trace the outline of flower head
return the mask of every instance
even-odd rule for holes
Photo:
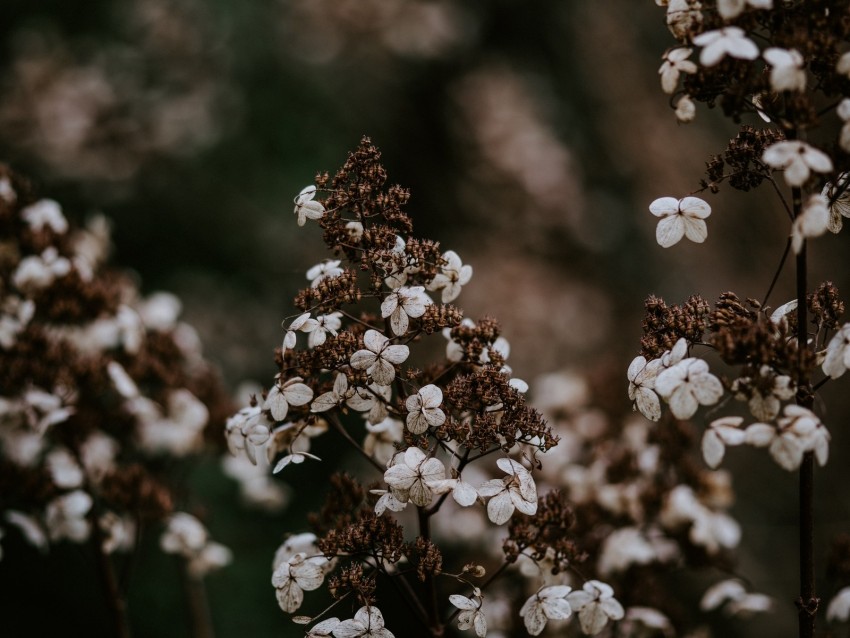
[[[772,47],[763,51],[763,57],[771,67],[770,76],[771,87],[775,92],[790,91],[804,91],[806,84],[806,74],[803,68],[804,60],[800,52],[794,49],[789,50],[781,48]]]
[[[572,609],[578,613],[582,630],[585,634],[594,635],[600,632],[610,620],[618,620],[623,618],[624,610],[622,606],[613,596],[613,589],[605,583],[595,580],[589,580],[584,585],[582,590],[573,591],[567,595],[567,599]]]
[[[508,521],[516,509],[527,515],[533,515],[537,510],[537,497],[536,486],[530,472],[518,462],[507,458],[500,458],[497,462],[498,467],[508,474],[505,478],[488,481],[478,488],[479,495],[485,498],[490,498],[487,508],[488,516],[493,523],[500,525]]]
[[[723,393],[723,388],[719,379],[710,373],[707,362],[697,358],[687,358],[660,373],[656,380],[655,389],[668,403],[674,416],[679,419],[688,419],[695,413],[699,405],[712,405],[720,399]]]
[[[540,634],[549,620],[563,620],[569,618],[572,613],[572,609],[566,597],[572,589],[568,586],[562,585],[555,585],[542,588],[525,602],[520,610],[519,614],[524,620],[525,627],[530,635],[535,636]]]
[[[404,345],[391,345],[388,338],[376,330],[371,329],[366,331],[363,338],[365,349],[356,351],[351,357],[350,363],[353,368],[359,370],[366,370],[375,383],[384,386],[390,385],[395,377],[395,371],[394,364],[399,364],[405,361],[409,355],[409,348]]]
[[[354,618],[340,622],[332,629],[332,635],[336,638],[394,638],[394,635],[384,627],[384,620],[381,611],[375,606],[369,607],[361,607],[355,614]]]
[[[668,94],[672,94],[675,92],[681,72],[691,74],[696,73],[698,66],[692,61],[687,59],[691,54],[693,49],[685,47],[680,47],[667,51],[663,58],[664,61],[658,71],[661,77],[661,83],[663,91]]]
[[[703,48],[700,54],[700,63],[706,67],[715,66],[727,55],[734,58],[746,60],[755,60],[759,55],[759,50],[753,41],[749,39],[740,27],[730,26],[702,33],[693,39],[694,44]]]
[[[707,228],[704,219],[711,215],[711,208],[705,201],[699,198],[689,196],[678,200],[672,197],[664,197],[654,200],[649,207],[650,212],[655,216],[660,218],[656,231],[657,242],[663,247],[669,247],[680,241],[684,236],[697,243],[701,243],[707,238]]]
[[[307,219],[318,220],[325,214],[325,207],[319,202],[313,199],[317,190],[315,186],[311,185],[304,188],[294,200],[295,207],[294,212],[297,217],[297,222],[299,226],[303,226]]]
[[[410,395],[406,401],[406,407],[408,411],[407,420],[407,429],[414,434],[420,434],[426,431],[429,427],[442,425],[446,419],[445,413],[440,408],[443,399],[442,392],[438,386],[430,384],[423,387],[415,394]]]
[[[762,153],[762,161],[775,169],[784,169],[784,177],[789,186],[802,186],[809,178],[812,171],[820,173],[830,173],[833,169],[832,161],[828,155],[806,143],[798,140],[782,140],[771,145]]]
[[[435,291],[442,290],[442,303],[448,303],[457,298],[461,291],[461,287],[470,281],[472,274],[472,267],[468,265],[463,265],[461,260],[457,253],[451,250],[444,253],[442,257],[445,263],[441,266],[441,270],[428,285],[428,290]]]
[[[471,599],[461,595],[454,594],[449,597],[450,603],[462,611],[458,616],[458,628],[461,630],[466,630],[474,628],[476,635],[482,638],[486,637],[487,627],[486,619],[481,608],[481,599],[475,596]]]

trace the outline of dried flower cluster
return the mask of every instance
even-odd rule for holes
[[[824,384],[843,375],[850,364],[850,324],[840,324],[844,306],[833,283],[821,283],[813,292],[809,287],[806,255],[808,240],[842,229],[842,218],[847,216],[847,173],[850,163],[850,4],[845,0],[789,1],[785,0],[655,0],[666,9],[668,27],[678,43],[664,54],[660,73],[663,92],[676,96],[676,116],[682,123],[694,119],[696,101],[718,107],[741,128],[722,153],[711,157],[700,189],[716,193],[724,182],[745,192],[767,183],[772,186],[769,197],[778,196],[789,236],[782,262],[794,255],[797,297],[773,310],[764,301],[740,300],[734,293],[724,293],[712,309],[698,296],[670,309],[657,297],[647,299],[642,352],[628,367],[629,394],[636,410],[652,421],[663,419],[663,403],[677,420],[691,419],[701,406],[733,407],[732,398],[746,404],[748,415],[732,414],[716,417],[705,428],[700,445],[705,462],[714,469],[722,462],[728,447],[747,445],[766,449],[775,462],[788,471],[800,471],[801,591],[798,603],[801,636],[813,636],[818,599],[814,591],[812,481],[814,461],[823,466],[829,458],[830,433],[816,412],[815,391]],[[663,197],[650,204],[650,212],[660,218],[657,230],[658,244],[668,248],[684,237],[700,243],[706,239],[709,205],[692,193],[683,198]],[[750,599],[738,581],[728,581],[706,595],[703,608],[734,607]],[[734,373],[716,376],[696,353],[712,351]],[[848,619],[846,593],[841,592],[828,607],[827,620]],[[781,264],[768,294],[769,298],[782,271]]]
[[[472,278],[473,270],[455,251],[442,251],[436,242],[412,237],[412,222],[404,210],[410,194],[400,186],[388,186],[378,150],[365,137],[336,175],[321,174],[295,197],[296,223],[317,222],[334,256],[308,269],[309,284],[294,300],[300,314],[283,322],[285,334],[275,360],[280,369],[272,386],[227,422],[227,439],[233,454],[281,470],[297,463],[320,461],[322,438],[335,437],[369,461],[376,475],[366,479],[334,474],[325,506],[311,518],[313,532],[291,535],[275,557],[272,581],[282,610],[291,613],[300,610],[308,593],[326,584],[338,607],[349,608],[348,620],[322,619],[331,609],[294,620],[314,623],[308,636],[439,635],[455,615],[459,629],[482,635],[523,622],[532,636],[542,632],[547,620],[568,619],[575,611],[582,631],[593,635],[624,614],[608,583],[591,580],[574,593],[565,583],[552,590],[538,574],[525,606],[517,605],[514,621],[488,613],[489,606],[504,601],[504,592],[490,586],[495,576],[520,559],[543,563],[555,556],[561,572],[583,557],[568,539],[573,509],[555,492],[539,497],[535,476],[542,457],[557,444],[557,436],[523,396],[529,387],[507,365],[510,349],[495,319],[470,321],[452,304]],[[418,626],[393,629],[379,610],[388,588],[401,591]],[[462,519],[464,527],[502,536],[506,524],[508,536],[500,557],[501,540],[479,544],[472,563],[468,551],[455,568],[457,545],[470,537],[452,530]]]
[[[107,267],[110,228],[103,217],[93,218],[85,228],[72,228],[56,201],[36,198],[26,180],[0,166],[0,369],[4,370],[0,384],[0,534],[19,535],[42,552],[63,541],[88,545],[103,561],[114,552],[130,552],[137,548],[142,526],[163,531],[161,549],[185,557],[190,573],[197,577],[230,561],[229,550],[210,540],[208,532],[195,517],[175,510],[183,506],[181,467],[207,447],[211,422],[223,421],[229,404],[210,365],[203,359],[195,329],[179,321],[180,301],[165,292],[142,298],[130,275]]]

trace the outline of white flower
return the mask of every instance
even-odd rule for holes
[[[773,605],[773,600],[764,594],[748,593],[741,582],[736,579],[728,579],[717,583],[705,591],[700,603],[700,607],[704,612],[723,607],[725,612],[729,615],[739,615],[743,616],[758,612],[769,611]]]
[[[468,507],[474,504],[478,497],[478,493],[472,485],[463,481],[460,475],[456,478],[447,479],[431,483],[432,488],[437,495],[451,491],[453,499],[457,503],[463,507]]]
[[[516,509],[525,514],[532,515],[537,512],[537,495],[536,486],[532,477],[528,470],[519,463],[509,458],[499,458],[497,462],[498,467],[509,475],[501,479],[495,479],[486,482],[478,488],[479,495],[484,498],[490,498],[487,509],[489,519],[496,525],[501,525],[508,521]]]
[[[446,419],[445,413],[440,408],[443,397],[441,389],[435,385],[430,384],[423,387],[415,394],[409,396],[406,401],[406,406],[408,413],[406,421],[408,430],[414,434],[420,434],[426,431],[429,427],[442,425]]]
[[[845,323],[836,333],[830,341],[826,349],[826,355],[822,367],[824,373],[834,379],[842,376],[847,369],[850,368],[850,323]]]
[[[166,553],[182,555],[188,557],[200,551],[208,541],[208,532],[201,522],[189,513],[177,512],[169,518],[166,529],[160,538],[160,547]]]
[[[366,413],[366,419],[369,424],[377,424],[387,418],[388,413],[386,405],[391,401],[392,395],[392,389],[390,385],[379,385],[376,383],[371,383],[366,388],[360,387],[353,388],[353,392],[346,402],[346,405],[357,412]]]
[[[661,414],[659,397],[654,391],[657,374],[663,368],[661,359],[655,359],[649,362],[642,356],[638,356],[629,365],[627,376],[629,381],[628,396],[633,402],[633,407],[651,421],[659,421]]]
[[[315,220],[319,219],[324,215],[325,209],[323,205],[313,199],[317,190],[315,186],[311,185],[304,188],[294,200],[294,212],[297,216],[297,222],[299,226],[303,226],[308,218]]]
[[[66,538],[75,542],[84,542],[89,538],[90,526],[87,515],[93,504],[93,499],[89,494],[80,490],[76,490],[58,497],[47,503],[45,518],[46,525],[50,539],[54,541]]]
[[[17,336],[22,332],[32,318],[35,312],[35,303],[31,300],[22,300],[15,296],[9,296],[2,300],[2,314],[0,314],[0,347],[7,349],[11,348],[15,344]]]
[[[667,4],[667,10],[666,19],[668,27],[671,32],[677,39],[682,40],[686,39],[693,28],[701,24],[703,20],[702,12],[700,11],[701,3],[697,0],[670,0]]]
[[[610,620],[618,620],[623,618],[624,610],[622,606],[613,596],[613,589],[605,583],[595,580],[589,580],[583,586],[583,590],[570,592],[566,597],[572,609],[578,614],[582,630],[585,634],[592,635],[598,634]]]
[[[787,184],[794,187],[801,186],[808,180],[812,171],[820,173],[830,173],[833,169],[833,163],[828,155],[804,142],[797,140],[782,140],[765,149],[762,155],[762,161],[776,169],[784,169],[784,176]]]
[[[785,405],[784,416],[778,420],[776,426],[760,423],[750,425],[746,430],[746,442],[757,447],[768,447],[771,455],[780,466],[789,471],[793,471],[800,466],[805,452],[813,451],[819,464],[823,466],[828,461],[829,432],[816,415],[808,409],[795,405]]]
[[[803,68],[805,62],[800,52],[794,49],[789,50],[781,48],[772,47],[763,51],[763,58],[771,65],[770,78],[771,87],[775,92],[790,91],[804,91],[806,86],[806,74]]]
[[[21,216],[27,223],[32,230],[38,231],[42,230],[45,226],[49,227],[52,231],[58,234],[64,234],[68,229],[68,223],[63,214],[60,206],[56,201],[49,199],[43,199],[25,208],[21,212]]]
[[[830,602],[827,608],[827,622],[837,621],[844,622],[850,619],[850,587],[845,587],[837,592]]]
[[[462,611],[458,616],[458,628],[461,630],[466,630],[474,628],[476,635],[482,638],[486,636],[487,628],[486,618],[481,609],[481,602],[480,598],[471,599],[461,595],[454,594],[449,596],[450,603]]]
[[[773,0],[718,0],[717,5],[718,12],[723,19],[728,20],[736,17],[742,13],[747,4],[755,8],[770,9],[773,5]]]
[[[14,189],[9,178],[6,176],[0,178],[0,198],[8,203],[13,203],[17,201],[17,194]]]
[[[122,517],[111,511],[107,511],[98,519],[98,524],[105,536],[102,543],[102,548],[105,554],[110,554],[116,551],[129,551],[133,548],[136,538],[136,524],[132,517],[128,516]]]
[[[623,572],[633,564],[647,564],[653,562],[657,557],[656,551],[642,531],[635,527],[623,527],[612,532],[606,537],[601,549],[598,565],[600,575],[607,576],[616,572]]]
[[[302,330],[305,332],[309,332],[308,345],[311,348],[325,344],[328,332],[333,336],[337,336],[337,332],[341,327],[341,322],[342,312],[333,312],[325,315],[318,315],[315,320],[315,326],[310,330]]]
[[[271,581],[276,590],[276,595],[279,605],[284,612],[291,613],[297,610],[303,602],[303,592],[315,590],[321,586],[325,575],[324,569],[327,559],[323,556],[307,557],[306,553],[300,552],[279,564],[275,569]]]
[[[311,404],[311,412],[316,413],[323,412],[334,408],[338,406],[354,395],[354,389],[349,389],[347,377],[344,373],[338,373],[335,378],[332,390],[316,397]]]
[[[272,417],[275,421],[282,421],[286,418],[290,405],[295,406],[300,406],[308,403],[312,400],[314,393],[312,389],[300,381],[304,380],[300,377],[293,377],[280,386],[279,379],[269,392],[263,406],[263,410],[270,410]]]
[[[427,287],[430,291],[442,290],[442,303],[448,303],[457,298],[461,291],[461,287],[470,281],[472,274],[472,267],[468,265],[463,265],[461,260],[457,253],[451,250],[443,253],[442,258],[446,263],[441,266],[441,272],[437,274]]]
[[[395,335],[402,335],[406,333],[409,325],[409,318],[417,318],[422,316],[425,312],[427,306],[433,303],[427,295],[423,286],[416,286],[412,287],[402,286],[390,293],[381,304],[381,314],[383,318],[389,317],[392,330]]]
[[[285,350],[294,348],[296,344],[296,331],[300,331],[306,333],[311,333],[318,325],[318,321],[310,317],[310,312],[305,312],[293,320],[288,328],[283,341],[283,349]]]
[[[308,452],[302,452],[293,452],[281,458],[276,464],[272,471],[273,474],[277,474],[290,464],[301,464],[308,458],[319,461],[321,460],[319,457]]]
[[[744,418],[732,416],[728,416],[713,421],[706,430],[703,436],[701,445],[703,456],[708,466],[714,469],[721,463],[725,453],[725,446],[732,446],[739,445],[745,442],[745,431],[739,428]]]
[[[774,420],[781,409],[781,401],[790,399],[796,395],[796,386],[789,375],[776,375],[768,365],[764,365],[759,368],[758,376],[754,379],[750,377],[740,377],[733,382],[732,390],[738,400],[748,400],[748,406],[751,413],[757,420],[765,422]],[[771,321],[777,324],[785,319],[786,313],[793,312],[798,302],[794,300],[776,309],[771,316]]]
[[[830,220],[829,203],[827,198],[821,194],[812,194],[806,202],[800,214],[794,221],[792,225],[792,247],[796,255],[800,252],[806,239],[820,236],[827,232]]]
[[[435,458],[429,457],[420,449],[416,447],[409,447],[404,453],[400,453],[395,457],[393,465],[387,469],[383,477],[397,499],[403,502],[408,500],[420,507],[424,507],[430,504],[434,494],[432,484],[442,481],[445,477],[445,467],[442,462]]]
[[[359,370],[366,370],[375,383],[384,386],[390,385],[395,377],[395,371],[394,364],[399,364],[405,361],[409,355],[409,348],[404,345],[390,345],[389,339],[378,331],[370,329],[366,331],[363,338],[365,349],[356,351],[351,357],[350,363],[353,368]]]
[[[306,278],[311,280],[311,287],[315,288],[325,279],[339,276],[345,271],[340,266],[341,260],[327,260],[314,266],[309,269],[306,274]]]
[[[221,568],[231,563],[233,555],[230,549],[220,543],[214,542],[208,542],[201,550],[190,558],[187,566],[188,572],[191,576],[198,578],[202,577],[211,571]]]
[[[711,405],[719,401],[723,393],[723,388],[718,378],[710,373],[706,362],[697,358],[687,358],[662,372],[657,376],[655,389],[668,403],[674,416],[678,419],[688,419],[695,413],[699,405]]]
[[[332,617],[317,624],[310,629],[305,638],[320,638],[330,636],[332,635],[332,631],[340,624],[340,620],[336,617]]]
[[[43,251],[42,255],[31,255],[21,260],[12,276],[12,282],[15,287],[25,292],[33,292],[48,287],[56,279],[67,275],[72,268],[71,263],[67,258],[59,256],[57,249],[52,246]]]
[[[5,517],[7,523],[19,529],[25,540],[31,545],[43,552],[48,549],[48,538],[37,519],[21,512],[14,510],[6,510]]]
[[[667,51],[663,57],[664,61],[658,71],[661,77],[661,83],[663,91],[668,94],[672,94],[675,92],[681,72],[691,74],[696,73],[698,67],[693,61],[686,59],[692,54],[692,48],[682,47]]]
[[[624,618],[620,626],[621,631],[627,636],[654,636],[661,635],[666,637],[670,637],[676,635],[674,629],[668,617],[656,609],[650,607],[636,606],[632,606],[627,609]]]
[[[830,182],[826,184],[821,194],[825,196],[830,200],[829,208],[830,216],[828,230],[833,233],[837,233],[841,231],[843,224],[842,217],[850,218],[850,191],[847,187],[848,173],[842,173],[836,181],[837,186]],[[847,122],[844,128],[850,127],[850,122]]]
[[[740,27],[730,26],[715,30],[703,32],[693,39],[694,44],[703,48],[700,54],[700,63],[708,67],[716,65],[727,55],[734,58],[746,60],[755,60],[759,55],[759,50],[755,43],[749,39]]]
[[[678,121],[682,123],[688,123],[694,120],[696,113],[696,108],[695,104],[689,95],[683,95],[677,102],[675,111],[674,113]]]
[[[46,462],[47,468],[55,485],[61,488],[68,489],[78,488],[82,485],[84,477],[82,469],[70,452],[65,447],[56,447],[47,455]]]
[[[402,422],[391,417],[387,417],[374,424],[367,422],[366,427],[368,433],[363,444],[364,451],[375,458],[381,464],[386,465],[394,456],[396,449],[394,444],[403,439],[404,426]]]
[[[841,55],[836,64],[836,73],[843,75],[850,78],[850,50]]]
[[[394,635],[384,627],[384,620],[381,612],[376,606],[369,607],[361,607],[356,613],[353,619],[343,621],[334,627],[332,633],[335,638],[394,638]]]
[[[520,610],[519,615],[523,617],[525,626],[529,634],[533,636],[539,635],[546,626],[548,620],[563,620],[569,618],[572,613],[572,609],[566,597],[572,589],[568,586],[562,585],[545,586],[527,600]]]
[[[702,199],[688,196],[679,200],[672,197],[664,197],[654,200],[649,207],[650,212],[655,216],[660,218],[656,231],[656,238],[659,245],[666,248],[675,244],[685,236],[692,241],[699,243],[703,242],[707,236],[707,228],[704,219],[711,215],[711,207]]]

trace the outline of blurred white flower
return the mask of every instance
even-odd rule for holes
[[[305,277],[311,281],[311,287],[315,288],[325,279],[337,277],[343,273],[344,269],[340,267],[341,260],[327,260],[315,265],[308,270]]]
[[[363,444],[364,451],[375,458],[378,463],[385,465],[391,460],[396,451],[395,443],[402,441],[404,436],[404,426],[402,422],[391,417],[387,417],[374,424],[367,422],[366,427],[368,433]]]
[[[755,43],[747,37],[745,32],[740,27],[731,26],[704,32],[693,38],[693,44],[703,47],[700,56],[700,63],[708,67],[716,65],[727,55],[734,58],[746,60],[755,60],[759,55],[759,50]]]
[[[707,236],[707,228],[704,219],[711,215],[711,209],[707,202],[699,198],[689,196],[678,200],[672,197],[664,197],[654,200],[649,207],[650,212],[655,216],[660,218],[656,230],[656,239],[659,245],[666,248],[676,244],[684,236],[697,243],[703,242]]]
[[[771,598],[763,594],[747,592],[742,583],[736,579],[728,579],[717,583],[705,591],[700,603],[700,608],[705,611],[722,608],[727,615],[738,616],[746,616],[753,613],[770,611],[774,603]]]
[[[748,5],[754,8],[767,9],[772,8],[773,4],[773,0],[718,0],[717,5],[718,12],[723,19],[728,20],[736,17],[742,13],[746,5]]]
[[[829,203],[827,198],[821,194],[813,194],[807,199],[799,216],[793,222],[791,235],[793,252],[797,255],[801,251],[805,240],[823,235],[827,232],[830,221]]]
[[[850,587],[845,587],[838,591],[829,603],[826,614],[827,616],[827,622],[831,622],[835,621],[844,622],[850,619]]]
[[[45,521],[49,536],[52,541],[67,539],[80,543],[88,539],[90,531],[90,525],[87,516],[93,504],[93,499],[89,494],[80,490],[76,490],[51,500],[47,505],[45,515]]]
[[[834,379],[842,376],[847,369],[850,368],[850,323],[845,323],[833,336],[827,346],[825,358],[822,365],[823,372]]]
[[[776,47],[772,47],[765,50],[762,55],[766,62],[771,66],[770,75],[771,88],[776,92],[789,91],[804,91],[806,86],[806,74],[804,68],[804,60],[800,52],[794,49],[790,50]]]
[[[613,530],[605,539],[602,545],[598,562],[599,574],[606,577],[615,572],[623,572],[633,564],[647,564],[655,561],[657,557],[655,549],[640,529],[632,526]]]
[[[68,223],[62,212],[61,206],[55,201],[51,199],[42,199],[30,205],[22,210],[20,214],[22,218],[33,231],[40,231],[47,227],[57,234],[63,234],[67,232],[68,228]]]
[[[687,123],[691,122],[695,119],[696,111],[696,106],[692,99],[689,95],[682,95],[676,103],[676,108],[674,112],[677,119],[680,123]]]
[[[733,416],[728,416],[712,421],[703,435],[701,446],[703,456],[708,466],[714,469],[721,463],[725,453],[725,447],[739,445],[745,442],[745,431],[739,428],[744,418]]]
[[[797,140],[783,140],[773,144],[762,153],[762,161],[776,169],[784,169],[784,175],[787,185],[794,187],[802,186],[809,178],[812,171],[819,173],[830,173],[833,169],[833,162],[827,154],[804,142]]]
[[[56,278],[63,277],[69,273],[72,267],[71,263],[67,258],[60,256],[55,247],[46,248],[40,255],[32,255],[22,258],[12,276],[11,281],[16,288],[24,292],[34,292],[50,286]]]

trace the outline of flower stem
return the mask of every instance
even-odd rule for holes
[[[799,638],[813,638],[816,614],[819,602],[815,592],[813,535],[814,525],[813,505],[814,495],[814,462],[813,451],[805,452],[800,468],[799,481],[799,554],[800,596],[797,601],[799,632]],[[808,347],[807,286],[807,248],[805,241],[796,259],[797,329],[797,340],[800,351]],[[804,364],[801,353],[797,382],[798,386],[797,403],[803,407],[810,409],[814,406],[809,377],[803,368]],[[793,188],[792,193],[794,218],[798,217],[802,210],[802,194],[800,188]]]
[[[426,576],[425,584],[427,591],[426,607],[432,634],[435,638],[444,635],[444,627],[440,620],[436,583],[433,573]],[[419,532],[420,537],[430,541],[430,514],[422,508],[418,508]]]
[[[92,523],[92,530],[91,539],[102,584],[104,588],[107,602],[112,620],[113,631],[116,638],[131,638],[131,633],[127,610],[126,600],[120,592],[113,568],[109,557],[103,549],[103,533],[95,518]]]
[[[203,580],[189,573],[187,561],[181,560],[180,568],[187,602],[188,603],[192,634],[193,638],[213,638],[214,634],[210,612]]]

